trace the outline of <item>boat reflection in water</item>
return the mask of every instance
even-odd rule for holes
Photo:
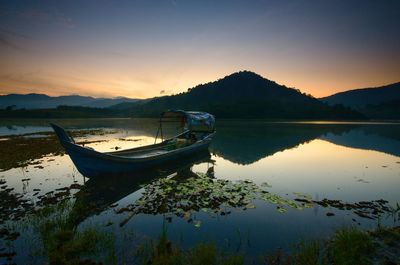
[[[146,184],[150,183],[156,179],[168,177],[177,178],[189,178],[197,175],[192,171],[192,167],[197,164],[208,163],[207,175],[213,179],[213,162],[210,154],[207,149],[192,156],[186,157],[172,163],[163,165],[153,169],[138,171],[132,173],[112,175],[94,178],[90,178],[85,184],[79,192],[75,195],[76,199],[74,206],[76,220],[74,220],[75,226],[91,216],[98,214],[111,207],[114,203],[131,194],[141,189]]]

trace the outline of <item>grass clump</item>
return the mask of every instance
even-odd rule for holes
[[[227,257],[222,260],[221,265],[243,265],[244,263],[244,258],[242,256],[238,255],[232,255]]]
[[[55,156],[64,154],[65,152],[54,132],[38,132],[36,133],[31,133],[20,135],[16,135],[0,136],[0,158],[0,171],[5,171],[13,168],[24,167],[31,165],[41,163],[37,160],[51,154]],[[79,130],[71,131],[70,134],[73,137],[84,137],[94,135],[103,135],[115,133],[117,131],[106,131],[102,129],[94,129],[90,130]],[[34,136],[44,136],[42,137],[32,137]]]
[[[5,171],[13,168],[24,167],[34,163],[34,160],[40,159],[47,155],[51,154],[56,155],[60,155],[64,153],[62,146],[58,142],[58,140],[54,134],[50,136],[41,138],[29,138],[21,136],[9,136],[8,138],[4,137],[0,142],[0,157],[3,159],[0,159],[0,171]]]
[[[39,251],[48,261],[49,264],[69,265],[80,264],[84,261],[88,261],[91,257],[96,260],[103,259],[109,264],[115,262],[115,253],[114,240],[113,236],[107,233],[98,231],[93,228],[78,229],[77,225],[70,220],[70,214],[73,210],[72,205],[68,202],[63,202],[55,206],[46,207],[39,211],[32,221],[34,224],[34,230],[37,236]]]
[[[343,228],[338,230],[330,237],[329,241],[316,240],[314,241],[305,241],[296,245],[294,251],[288,255],[281,251],[277,251],[267,256],[266,261],[265,259],[267,265],[323,265],[327,264],[342,265],[365,265],[372,264],[371,261],[375,254],[376,250],[373,237],[367,232],[353,227]],[[390,233],[386,229],[379,233]],[[392,238],[396,236],[391,235]]]
[[[302,265],[320,265],[327,264],[324,250],[322,245],[320,241],[314,240],[315,241],[302,242],[297,245],[295,253],[293,255],[293,259],[295,264]]]
[[[334,234],[328,247],[331,258],[334,264],[343,265],[347,265],[362,264],[364,265],[371,264],[368,257],[374,251],[374,247],[372,239],[367,232],[358,229],[353,227],[348,228],[344,228],[339,230]]]
[[[186,251],[177,246],[174,246],[163,234],[155,245],[152,244],[148,245],[143,245],[138,248],[137,256],[141,264],[152,265],[205,265],[203,264],[212,265],[243,265],[244,261],[243,257],[238,255],[225,256],[218,252],[216,246],[211,243],[202,243]]]
[[[206,264],[215,265],[217,262],[217,253],[216,248],[214,244],[209,244],[203,243],[198,245],[190,251],[188,256],[189,262],[192,265],[199,265]]]
[[[167,239],[167,235],[166,226],[164,225],[162,233],[160,239],[158,243],[155,247],[149,264],[158,265],[184,265],[184,259],[182,251],[177,247],[173,246],[171,242]]]
[[[281,249],[267,256],[266,261],[265,259],[265,264],[270,265],[323,265],[328,264],[325,250],[323,246],[322,242],[317,240],[312,241],[303,241],[295,245],[293,251],[290,255],[286,255]]]
[[[379,227],[379,228],[369,233],[373,236],[377,238],[382,240],[386,245],[391,246],[396,246],[400,241],[400,227],[396,227],[388,229],[383,228]]]

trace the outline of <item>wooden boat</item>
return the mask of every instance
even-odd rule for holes
[[[148,184],[157,179],[168,177],[176,180],[180,179],[184,179],[195,176],[192,167],[197,164],[206,163],[208,169],[206,175],[212,178],[214,168],[210,153],[207,151],[197,153],[192,156],[183,158],[173,163],[169,163],[151,169],[138,172],[134,172],[126,175],[118,175],[118,181],[111,177],[90,178],[81,189],[75,195],[76,200],[74,204],[73,211],[75,211],[74,218],[75,225],[78,225],[91,216],[99,214],[123,198],[141,189],[144,185]]]
[[[154,144],[146,146],[118,151],[101,153],[90,148],[84,147],[76,144],[72,137],[70,137],[64,129],[54,124],[51,125],[62,145],[80,173],[87,177],[109,176],[110,175],[130,173],[137,171],[156,167],[166,163],[172,162],[184,157],[191,156],[198,152],[207,150],[212,138],[215,133],[214,126],[215,120],[213,115],[203,112],[194,112],[178,110],[172,110],[161,113],[159,123],[159,127]],[[183,132],[175,137],[163,140],[163,122],[177,122],[183,127]],[[161,143],[155,143],[160,135]]]

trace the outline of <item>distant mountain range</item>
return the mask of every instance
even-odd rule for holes
[[[264,78],[252,72],[246,71],[242,71],[230,75],[216,81],[199,85],[190,89],[186,92],[170,96],[165,96],[151,99],[145,102],[124,103],[111,107],[114,109],[123,109],[132,116],[152,117],[167,109],[179,109],[202,110],[212,113],[221,118],[253,118],[294,119],[317,119],[324,118],[328,119],[363,118],[361,114],[348,108],[341,106],[336,106],[332,107],[318,100],[295,89],[284,86]]]
[[[106,108],[118,104],[125,102],[135,102],[139,99],[134,99],[122,97],[114,98],[96,98],[92,97],[75,95],[67,96],[63,96],[53,97],[43,94],[11,94],[7,95],[0,96],[0,110],[9,107],[15,109],[44,109],[55,108],[62,105],[65,106],[80,106],[96,108]]]
[[[199,85],[189,89],[183,93],[168,96],[158,97],[143,100],[119,97],[120,98],[98,98],[79,96],[78,95],[53,97],[41,94],[29,94],[25,95],[15,94],[0,96],[0,117],[65,117],[77,115],[81,117],[107,116],[118,117],[153,117],[158,116],[160,112],[170,109],[180,109],[206,111],[214,114],[220,118],[259,118],[282,119],[363,119],[368,118],[391,119],[400,119],[400,83],[374,88],[357,89],[335,94],[331,96],[318,99],[303,93],[296,89],[287,87],[276,83],[250,71],[240,71],[232,74],[213,82]],[[25,109],[12,112],[13,109]],[[45,111],[40,109],[54,109]]]
[[[356,109],[360,109],[364,108],[368,105],[378,105],[387,102],[395,100],[400,100],[400,82],[391,84],[379,87],[369,88],[356,89],[338,93],[332,95],[327,97],[319,98],[321,100],[330,104],[340,104]]]
[[[351,90],[339,93],[319,99],[331,105],[340,104],[344,106],[352,108],[371,118],[377,118],[400,119],[400,82],[392,84],[373,88],[367,88]]]

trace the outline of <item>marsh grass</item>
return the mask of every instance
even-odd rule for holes
[[[311,241],[302,241],[294,246],[294,248],[291,253],[292,254],[287,255],[281,250],[276,251],[266,257],[265,264],[270,265],[322,265],[329,264],[326,257],[323,242],[316,240]]]
[[[239,255],[224,255],[217,250],[216,246],[212,243],[202,243],[186,251],[183,250],[178,247],[174,246],[168,241],[162,241],[160,240],[156,246],[152,258],[149,262],[144,264],[161,265],[205,265],[203,264],[212,265],[243,265],[244,261],[243,257]]]
[[[328,240],[324,240],[304,241],[297,244],[292,252],[288,255],[279,250],[267,256],[265,260],[267,265],[324,265],[328,264],[343,265],[366,265],[371,264],[372,258],[376,256],[376,249],[373,242],[374,238],[368,233],[353,227],[348,227],[337,230]],[[375,233],[384,234],[388,233],[387,228],[382,230],[381,232],[373,232]],[[397,241],[399,235],[395,235]]]
[[[29,226],[36,237],[31,242],[37,242],[38,249],[35,254],[43,258],[49,264],[71,265],[78,264],[115,264],[119,262],[113,234],[102,232],[95,227],[78,228],[76,222],[80,219],[76,217],[82,209],[74,210],[72,201],[64,201],[56,205],[45,207],[36,213],[34,217],[29,219]],[[397,247],[400,243],[400,228],[385,228],[381,227],[371,232],[366,232],[354,227],[348,227],[337,230],[328,240],[303,241],[295,245],[289,256],[280,250],[264,258],[264,264],[271,265],[322,265],[326,264],[345,265],[352,264],[359,265],[376,264],[371,262],[384,260],[374,244],[378,239],[391,246]],[[242,255],[227,255],[219,250],[214,243],[203,242],[189,249],[184,249],[178,245],[173,244],[167,237],[167,229],[168,221],[165,219],[160,236],[156,241],[148,240],[135,247],[134,264],[159,265],[240,265],[245,263]]]
[[[13,136],[9,137],[5,140],[0,141],[0,157],[3,159],[0,159],[0,171],[5,171],[13,168],[24,167],[30,165],[34,163],[39,163],[36,160],[40,159],[49,154],[58,155],[64,154],[64,151],[58,141],[55,135],[51,135],[51,136],[39,138],[29,138],[21,136]]]
[[[180,247],[172,244],[173,243],[167,239],[167,226],[164,221],[162,232],[158,241],[156,242],[146,242],[139,246],[137,250],[136,256],[140,263],[140,264],[153,265],[205,265],[203,264],[212,265],[243,265],[244,261],[243,257],[239,255],[225,255],[216,249],[218,248],[212,243],[208,243],[204,242],[199,244],[188,250],[184,250]]]
[[[322,265],[327,264],[327,259],[325,255],[325,250],[321,241],[314,240],[312,241],[305,241],[301,242],[297,245],[293,255],[293,259],[295,262],[295,264],[302,265]]]
[[[37,252],[46,258],[50,264],[70,265],[81,264],[82,261],[91,259],[103,261],[107,264],[111,264],[116,263],[115,249],[114,244],[114,235],[99,231],[93,227],[89,227],[80,229],[71,221],[70,214],[73,209],[71,202],[66,201],[54,206],[49,206],[42,209],[33,217],[29,221],[33,226],[32,230],[36,237],[35,239],[39,243]]]
[[[368,257],[374,253],[374,247],[372,239],[367,232],[358,229],[354,227],[340,229],[334,233],[328,247],[330,256],[332,260],[335,264],[346,265],[363,264],[365,265],[370,264]]]
[[[16,135],[0,136],[0,171],[5,171],[13,168],[24,167],[31,165],[41,163],[37,160],[49,155],[63,155],[65,152],[54,133],[50,132],[38,132],[36,133],[32,133],[20,135]],[[115,133],[118,131],[108,131],[101,129],[94,129],[90,130],[74,130],[69,132],[72,137],[85,137],[91,135],[103,135]],[[39,135],[44,137],[31,137]]]
[[[383,242],[389,246],[394,246],[400,243],[400,227],[396,227],[388,229],[387,229],[380,227],[379,228],[371,232],[370,234],[373,236],[383,240]]]

